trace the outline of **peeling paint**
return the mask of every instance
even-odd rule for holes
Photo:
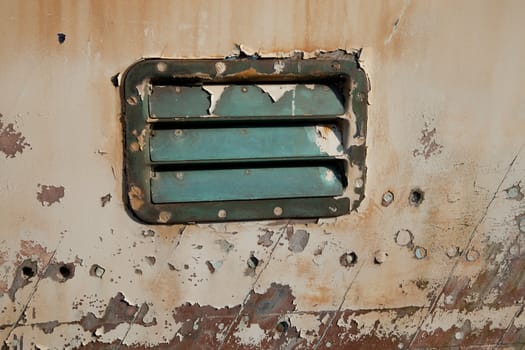
[[[18,153],[22,154],[25,148],[30,146],[26,139],[21,132],[17,132],[14,127],[13,123],[6,124],[5,126],[2,120],[3,115],[0,113],[0,151],[4,153],[6,158],[15,158]]]
[[[40,202],[42,206],[46,206],[48,207],[55,203],[59,203],[62,198],[63,198],[65,194],[65,190],[64,186],[44,185],[39,184],[40,192],[37,192],[36,199]]]

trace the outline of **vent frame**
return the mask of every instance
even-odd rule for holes
[[[123,196],[131,215],[145,223],[152,224],[172,224],[179,223],[256,220],[290,218],[318,218],[344,215],[357,208],[363,199],[366,179],[366,146],[365,142],[369,85],[367,76],[358,63],[354,54],[347,54],[343,57],[304,59],[291,58],[281,59],[257,59],[247,58],[225,59],[168,59],[154,58],[141,60],[129,67],[123,75],[121,87],[122,115],[124,138],[124,167]],[[153,203],[150,179],[155,176],[155,169],[149,162],[149,136],[153,123],[163,124],[167,122],[203,124],[232,122],[232,118],[175,118],[171,120],[152,120],[149,115],[149,96],[152,84],[158,85],[169,83],[188,85],[221,84],[291,84],[330,81],[336,79],[345,82],[345,114],[341,116],[315,117],[318,121],[327,122],[336,121],[352,133],[344,140],[345,154],[343,158],[345,181],[348,185],[344,195],[336,197],[287,198],[279,199],[234,200],[210,202],[166,203]],[[277,123],[290,118],[278,117],[271,120]],[[254,118],[247,117],[236,121],[243,120],[250,124]],[[302,121],[301,117],[293,120]]]

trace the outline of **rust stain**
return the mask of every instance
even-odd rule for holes
[[[37,192],[37,200],[44,206],[50,206],[55,203],[59,202],[64,197],[65,193],[65,189],[63,186],[45,185],[40,185],[39,183],[40,192]]]
[[[241,79],[249,79],[257,76],[258,74],[255,68],[254,69],[253,67],[246,70],[234,74],[235,77]]]
[[[25,141],[26,140],[22,133],[15,130],[13,123],[10,123],[4,126],[4,124],[1,119],[4,115],[0,114],[0,151],[4,153],[7,158],[14,158],[17,153],[22,153],[26,147],[30,147],[30,144]]]
[[[443,146],[437,143],[435,139],[436,133],[436,129],[435,127],[431,129],[429,124],[425,121],[425,128],[421,132],[422,136],[418,139],[421,146],[419,149],[414,149],[413,154],[414,157],[421,156],[428,160],[432,155],[441,154]]]
[[[131,324],[140,325],[146,327],[151,327],[157,325],[155,316],[150,323],[143,320],[149,311],[149,307],[146,302],[140,305],[133,305],[127,302],[123,294],[119,292],[115,297],[111,298],[107,304],[102,317],[98,318],[90,311],[78,321],[62,322],[55,320],[45,322],[41,322],[34,324],[46,334],[52,333],[56,327],[64,325],[80,325],[83,329],[92,333],[95,339],[108,332],[115,329],[119,324]],[[97,343],[104,347],[110,344]],[[87,348],[91,348],[89,343]]]
[[[126,301],[124,295],[119,292],[116,296],[110,299],[102,317],[98,319],[91,311],[78,322],[85,331],[95,332],[97,329],[102,328],[102,332],[106,333],[114,329],[121,323],[131,323],[141,325],[145,327],[153,326],[157,324],[156,318],[153,318],[151,322],[145,322],[144,318],[150,309],[146,302],[139,306],[130,304]]]
[[[17,253],[17,261],[18,263],[27,258],[32,258],[37,259],[39,263],[43,264],[47,264],[53,255],[53,252],[51,252],[46,248],[40,244],[33,241],[27,240],[21,240],[20,243],[20,249]]]

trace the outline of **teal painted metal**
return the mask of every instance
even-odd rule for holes
[[[143,222],[168,224],[207,221],[255,220],[260,219],[330,217],[342,215],[357,207],[364,196],[364,186],[347,188],[365,179],[366,131],[368,79],[357,63],[356,55],[335,53],[313,59],[250,59],[246,58],[219,60],[147,59],[134,64],[123,75],[121,90],[125,148],[124,161],[125,185],[130,213]],[[163,178],[178,181],[181,175],[191,189],[186,193],[201,196],[198,200],[223,197],[233,199],[192,202],[178,193],[166,203],[157,203],[158,197],[181,188],[161,185]],[[246,138],[245,142],[230,137],[244,127],[250,136],[259,134],[258,128],[276,129],[273,138],[273,150],[254,147],[264,137],[260,134],[252,141]],[[192,159],[182,159],[178,152],[184,150],[173,143],[173,138],[161,135],[178,132],[193,134],[194,148],[188,140],[182,146],[192,151]],[[267,174],[244,180],[238,172],[235,176],[212,177],[213,171],[225,172],[242,169],[267,169]],[[336,141],[327,133],[313,134],[311,129],[300,134],[300,129],[307,126],[323,127],[328,124],[340,127],[342,137]],[[275,100],[271,99],[269,85],[300,85]],[[234,196],[229,194],[240,184],[238,177],[247,182],[243,186],[251,191],[260,187],[259,199],[241,199],[256,197],[248,191]],[[334,175],[322,177],[318,170],[316,177],[309,169],[324,166],[333,167]],[[212,85],[226,87],[218,99],[205,89]],[[254,156],[251,158],[219,159],[214,154],[231,152],[228,157]],[[279,171],[296,166],[293,176],[281,176]],[[191,183],[189,175],[197,171],[202,180]],[[201,133],[208,129],[216,129],[217,135]],[[217,187],[223,187],[225,194],[218,196]],[[295,128],[284,137],[284,128]],[[300,141],[290,135],[295,133],[302,136]],[[295,186],[304,186],[295,193],[291,189]],[[304,144],[312,136],[316,137],[312,143]],[[348,174],[342,169],[352,169],[350,179]],[[321,157],[331,161],[318,163]],[[219,148],[221,141],[226,144],[224,149]],[[336,147],[325,151],[328,144]],[[245,98],[257,93],[257,98]],[[292,194],[295,198],[281,198]],[[281,68],[276,72],[276,63]],[[170,155],[170,149],[177,151]]]
[[[210,104],[209,94],[200,87],[176,86],[155,86],[152,90],[149,100],[150,116],[154,118],[172,117],[173,116],[191,117],[207,115]]]
[[[169,162],[247,160],[282,158],[334,157],[343,155],[343,149],[341,136],[335,125],[310,125],[308,126],[282,126],[262,127],[254,126],[240,127],[200,128],[168,130],[163,129],[154,131],[154,135],[150,139],[150,159],[154,162]]]
[[[287,91],[275,102],[270,94],[263,89],[264,85],[259,86],[253,85],[234,85],[226,86],[219,99],[213,111],[209,110],[211,103],[211,94],[202,87],[172,86],[154,86],[149,100],[150,116],[154,119],[196,117],[214,115],[228,117],[264,117],[287,116],[334,116],[344,114],[343,100],[335,90],[326,85],[314,84],[309,85],[303,84],[292,85],[288,84],[267,84],[265,88],[279,87]]]
[[[251,200],[263,199],[340,196],[343,192],[343,187],[340,175],[336,174],[334,168],[323,166],[317,167],[295,167],[239,169],[201,170],[159,172],[151,180],[151,191],[153,203],[202,202],[210,201]]]
[[[255,116],[259,117],[270,116],[314,116],[339,115],[344,113],[344,107],[341,102],[336,93],[326,85],[298,85],[291,90],[285,92],[275,103],[269,94],[259,87],[254,85],[246,86],[239,86],[233,85],[226,88],[222,94],[214,110],[214,114],[221,116],[227,116],[231,117],[242,116]]]

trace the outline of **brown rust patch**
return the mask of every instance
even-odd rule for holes
[[[404,307],[406,308],[375,310],[348,310],[338,311],[335,315],[332,313],[325,314],[319,313],[317,318],[321,321],[321,325],[318,334],[326,333],[318,349],[367,349],[407,349],[413,334],[410,332],[404,331],[397,334],[386,334],[383,328],[383,322],[390,324],[402,323],[401,319],[412,319],[420,309],[417,307]],[[363,332],[363,324],[357,322],[360,316],[365,316],[371,312],[375,313],[378,312],[377,319],[373,324],[367,326],[365,332]],[[327,319],[327,315],[334,320],[331,324],[327,321],[323,323],[323,320]]]
[[[128,193],[129,201],[131,206],[133,210],[139,210],[144,204],[144,194],[141,188],[137,186],[133,185],[132,185]]]
[[[414,342],[414,346],[417,348],[437,348],[453,346],[470,347],[470,346],[490,344],[496,344],[503,335],[506,329],[492,328],[491,321],[487,319],[487,323],[483,328],[477,329],[472,328],[471,322],[467,319],[459,325],[461,326],[455,325],[445,331],[439,328],[431,332],[422,331]]]
[[[296,307],[294,304],[295,297],[293,296],[291,288],[287,285],[272,283],[266,292],[260,295],[252,290],[242,311],[242,315],[235,322],[226,336],[223,349],[237,348],[238,344],[235,334],[242,331],[245,327],[255,324],[259,326],[265,333],[265,337],[262,339],[260,344],[244,344],[243,349],[277,349],[282,348],[284,344],[291,342],[301,343],[303,340],[299,338],[299,332],[295,326],[290,325],[285,333],[281,333],[276,327],[286,314],[295,311]]]
[[[96,330],[102,327],[103,333],[106,333],[116,328],[119,324],[126,323],[131,323],[149,327],[157,324],[155,317],[150,323],[144,321],[145,316],[149,310],[148,304],[144,303],[140,306],[136,305],[132,305],[127,302],[123,294],[119,292],[116,296],[110,299],[102,317],[98,319],[91,311],[78,322],[84,330],[95,333]]]
[[[253,78],[258,76],[258,74],[255,68],[252,67],[243,71],[234,74],[226,75],[229,76],[234,76],[235,78],[244,79],[248,79]]]
[[[7,158],[14,158],[17,153],[22,153],[25,148],[31,145],[24,140],[26,140],[24,136],[22,136],[21,132],[17,132],[14,127],[13,123],[10,123],[4,126],[4,124],[1,119],[3,117],[0,113],[0,151],[4,153]]]
[[[421,136],[419,140],[421,147],[413,150],[413,157],[421,156],[427,159],[434,155],[441,153],[443,146],[437,143],[435,139],[436,132],[436,128],[431,128],[428,122],[425,122],[425,128],[421,132]]]
[[[43,185],[39,184],[40,192],[37,192],[37,200],[44,206],[50,206],[55,203],[59,202],[64,197],[65,193],[65,189],[63,186]]]

